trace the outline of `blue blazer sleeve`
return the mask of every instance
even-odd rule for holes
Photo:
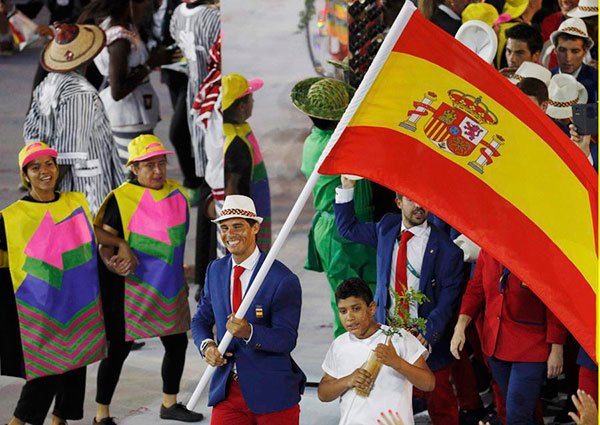
[[[205,283],[202,293],[201,298],[198,304],[197,312],[192,319],[191,324],[192,335],[195,343],[199,350],[202,342],[206,339],[215,339],[212,330],[215,320],[214,314],[212,306],[210,286],[208,277],[210,274],[212,263],[207,268]]]
[[[272,313],[270,326],[253,323],[253,330],[251,338],[247,343],[249,347],[260,350],[278,353],[289,353],[295,348],[298,335],[298,328],[300,319],[302,294],[300,283],[296,275],[289,272],[281,279],[272,299]]]
[[[443,247],[440,251],[440,257],[435,267],[435,276],[438,284],[441,288],[438,301],[427,317],[426,332],[425,338],[432,344],[437,343],[439,339],[443,334],[459,305],[461,297],[461,284],[463,276],[463,255],[461,250],[449,241],[442,243]]]
[[[334,203],[334,208],[337,231],[344,238],[354,242],[377,248],[377,224],[372,222],[362,223],[357,220],[354,210],[354,202],[352,201],[343,204]]]

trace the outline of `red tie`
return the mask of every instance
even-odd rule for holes
[[[232,302],[232,307],[233,313],[236,313],[242,301],[242,287],[240,277],[243,273],[245,271],[244,267],[238,265],[234,267],[233,289]]]
[[[403,295],[407,288],[407,243],[414,235],[411,231],[406,230],[401,233],[400,247],[399,246],[396,264],[395,289],[398,294]],[[404,305],[407,307],[409,305]]]

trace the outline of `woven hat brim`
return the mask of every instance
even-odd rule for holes
[[[219,222],[234,218],[238,218],[254,220],[258,222],[260,225],[263,221],[263,218],[258,216],[251,217],[242,215],[234,214],[231,215],[221,216],[213,220],[211,220],[212,222],[218,224]]]
[[[347,105],[342,108],[333,109],[331,108],[320,108],[312,107],[306,103],[307,94],[311,86],[318,81],[323,80],[325,77],[312,77],[299,82],[292,88],[291,97],[292,102],[295,107],[302,112],[307,115],[315,118],[334,121],[339,121],[343,115],[347,107]],[[355,89],[347,83],[340,81],[343,85],[351,99],[355,92]]]
[[[588,50],[592,48],[594,44],[593,40],[588,36],[587,38],[582,36],[578,34],[575,34],[571,32],[568,32],[556,30],[557,31],[552,32],[550,36],[550,40],[551,40],[553,46],[557,47],[558,37],[561,33],[563,33],[575,36],[580,38],[584,40],[584,47],[588,49]]]
[[[573,116],[572,111],[572,107],[558,107],[551,104],[548,104],[546,111],[546,114],[551,117],[557,119],[561,119],[570,118]],[[586,88],[579,82],[577,83],[578,103],[583,104],[587,103],[588,97]]]
[[[41,64],[44,69],[50,72],[68,72],[74,70],[80,66],[96,57],[106,45],[106,36],[103,30],[98,27],[91,25],[79,25],[80,29],[79,37],[83,36],[81,32],[86,31],[85,35],[86,39],[81,41],[86,44],[78,47],[79,52],[73,52],[74,56],[72,60],[67,60],[64,55],[56,54],[62,50],[57,43],[53,40],[46,45],[42,51],[41,56]]]

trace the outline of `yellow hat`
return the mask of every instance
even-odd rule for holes
[[[239,74],[230,74],[222,76],[222,91],[223,95],[222,100],[222,110],[224,111],[228,108],[238,99],[260,89],[264,84],[263,80],[259,79],[254,79],[249,82],[246,78]]]
[[[30,187],[29,183],[24,179],[23,172],[24,167],[28,164],[33,160],[39,157],[44,156],[50,156],[57,159],[58,153],[56,150],[51,148],[46,144],[42,142],[30,142],[23,147],[19,153],[18,157],[19,167],[21,171],[21,179],[24,186],[28,188]]]
[[[496,8],[492,5],[488,3],[471,3],[466,6],[461,15],[463,23],[473,20],[478,20],[484,22],[492,27],[498,18],[499,14]]]
[[[528,6],[530,0],[506,0],[503,7],[503,14],[507,14],[511,16],[511,19],[516,19],[524,13]]]
[[[149,134],[144,134],[135,138],[129,143],[128,147],[129,159],[126,165],[128,166],[135,162],[145,160],[155,156],[162,155],[173,154],[174,152],[166,150],[166,149],[160,140],[156,136]]]

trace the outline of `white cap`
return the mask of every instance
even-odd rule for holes
[[[584,46],[586,49],[590,49],[594,44],[593,40],[589,37],[586,26],[583,20],[579,18],[569,18],[562,22],[557,30],[551,33],[550,39],[555,47],[557,47],[558,37],[561,33],[568,34],[579,37],[585,39]]]
[[[551,80],[548,90],[549,94],[548,106],[546,110],[546,114],[551,117],[557,119],[563,119],[572,117],[572,106],[576,104],[583,104],[587,103],[587,92],[584,86],[575,79],[572,75],[563,73],[554,75]]]
[[[255,206],[253,200],[247,196],[239,195],[230,195],[225,198],[222,210],[220,216],[211,222],[218,223],[227,219],[236,218],[251,219],[256,221],[260,224],[264,218],[257,216]]]
[[[477,20],[470,20],[461,25],[456,34],[455,38],[488,63],[492,63],[492,62],[496,55],[498,44],[497,36],[491,27],[483,21]]]
[[[516,71],[509,79],[512,83],[516,85],[525,78],[535,78],[541,81],[548,87],[550,83],[552,75],[550,70],[540,65],[533,62],[523,62]]]
[[[598,0],[580,0],[577,7],[570,10],[567,14],[568,17],[579,18],[583,18],[593,16],[598,16]]]

